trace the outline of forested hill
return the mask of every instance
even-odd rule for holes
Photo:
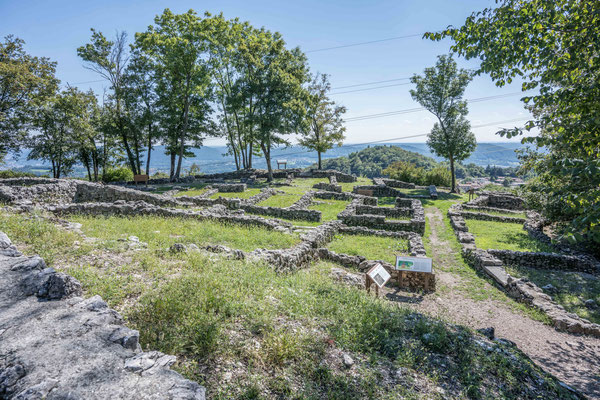
[[[409,162],[423,168],[428,169],[435,167],[438,163],[433,158],[425,156],[415,152],[405,150],[396,146],[376,146],[369,147],[357,152],[351,153],[347,156],[330,159],[323,161],[323,168],[329,169],[333,169],[361,176],[372,177],[381,175],[383,170],[393,163],[399,161]]]

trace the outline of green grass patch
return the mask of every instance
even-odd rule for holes
[[[381,197],[379,198],[378,199],[378,206],[387,207],[395,207],[396,201],[396,197]]]
[[[506,212],[489,210],[469,209],[464,209],[464,211],[471,212],[483,213],[493,215],[509,217],[522,218],[526,218],[526,211],[515,213]]]
[[[324,222],[337,219],[337,215],[344,210],[349,203],[348,201],[340,200],[333,200],[317,199],[312,200],[317,202],[318,200],[319,204],[313,204],[308,209],[321,211],[322,215],[322,221]]]
[[[342,187],[342,191],[347,192],[352,192],[354,186],[367,185],[371,185],[373,181],[369,178],[363,177],[359,177],[356,182],[342,183],[338,182],[338,184]]]
[[[394,188],[399,191],[410,196],[417,196],[417,195],[421,196],[425,196],[429,197],[430,195],[429,190],[427,189],[416,189],[398,188]]]
[[[175,197],[188,196],[190,197],[199,196],[207,192],[209,190],[205,188],[197,188],[199,189],[195,189],[183,190],[178,192],[173,196]]]
[[[296,194],[285,193],[281,194],[278,194],[270,197],[256,204],[259,206],[270,207],[284,208],[290,206],[299,200],[303,196],[300,194]]]
[[[371,260],[383,260],[395,265],[396,254],[407,255],[409,254],[408,240],[396,238],[362,235],[338,234],[334,238],[327,246],[327,248],[337,253],[352,255],[359,255]]]
[[[219,197],[228,198],[232,198],[247,199],[261,192],[259,188],[250,188],[248,189],[247,189],[243,192],[219,192],[214,194],[210,196],[211,199],[215,199]]]
[[[468,229],[475,237],[476,246],[483,250],[491,249],[508,250],[526,252],[553,252],[552,247],[529,236],[527,232],[523,229],[523,225],[519,223],[509,223],[468,219],[465,219]]]
[[[506,271],[511,275],[517,277],[525,277],[541,288],[549,284],[555,287],[557,291],[546,291],[553,299],[567,310],[589,320],[594,323],[600,324],[600,307],[592,308],[586,307],[585,301],[591,299],[595,301],[597,305],[600,305],[600,278],[591,274],[576,272],[545,270],[524,267],[508,266]]]
[[[221,244],[229,247],[246,251],[251,251],[257,248],[264,248],[273,249],[290,247],[300,241],[297,236],[271,230],[265,228],[223,223],[206,220],[202,221],[186,218],[164,218],[151,216],[121,217],[102,217],[74,216],[69,218],[71,221],[81,223],[83,232],[88,236],[100,238],[110,244],[115,245],[118,238],[126,238],[131,235],[136,236],[143,242],[147,242],[150,249],[162,249],[170,247],[173,243],[194,243],[198,245]]]

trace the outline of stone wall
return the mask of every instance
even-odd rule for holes
[[[243,204],[240,208],[249,213],[254,214],[295,220],[302,220],[312,222],[317,222],[321,221],[321,212],[317,210],[299,209],[286,208],[268,207],[247,204]]]
[[[138,343],[140,333],[124,326],[122,317],[97,295],[85,300],[81,297],[81,285],[74,278],[46,267],[44,261],[38,257],[24,257],[11,243],[7,236],[0,232],[0,332],[2,339],[0,354],[0,399],[178,399],[205,400],[205,389],[195,382],[187,380],[169,368],[176,361],[175,357],[155,351],[143,352]]]
[[[374,215],[382,215],[389,218],[412,217],[414,213],[413,208],[408,208],[382,207],[372,206],[360,204],[356,206],[355,211],[357,215],[367,214]]]
[[[424,210],[419,200],[410,199],[412,218],[408,221],[403,221],[387,220],[385,213],[395,213],[395,211],[375,211],[385,215],[369,214],[363,214],[360,212],[367,212],[374,209],[368,207],[364,207],[360,199],[355,199],[347,206],[345,210],[338,215],[338,219],[342,220],[347,226],[362,226],[379,230],[400,231],[415,232],[423,235],[425,228],[425,219]],[[396,211],[399,216],[406,212],[404,207]]]
[[[430,194],[431,199],[436,199],[438,198],[438,194],[437,189],[435,185],[430,185],[428,189]]]
[[[408,197],[404,193],[400,191],[385,185],[358,185],[353,188],[353,193],[359,194],[363,194],[370,193],[369,196],[376,197]]]
[[[415,184],[392,179],[383,178],[379,178],[376,183],[375,179],[373,179],[373,180],[376,185],[382,184],[393,188],[414,189],[415,189]]]
[[[174,217],[189,218],[201,220],[212,220],[220,222],[233,223],[252,226],[259,226],[271,229],[283,231],[290,231],[292,224],[275,219],[267,219],[256,216],[232,213],[226,210],[223,205],[221,210],[214,206],[213,209],[198,211],[170,208],[164,208],[140,201],[134,202],[117,201],[113,203],[76,203],[64,205],[58,205],[47,208],[49,211],[57,215],[71,215],[75,214],[108,216],[112,215],[127,216],[150,215],[164,217]],[[240,209],[239,213],[244,213]]]
[[[519,223],[524,224],[526,220],[525,218],[504,216],[491,214],[474,212],[462,211],[463,218],[469,219],[473,219],[491,221],[501,222],[508,223]]]
[[[299,177],[324,178],[334,175],[336,178],[337,182],[346,183],[350,183],[358,181],[355,176],[334,170],[320,170],[312,169],[299,175]]]
[[[327,191],[340,193],[342,192],[342,188],[340,185],[322,182],[313,185],[314,190],[315,189]]]
[[[204,197],[205,193],[201,195],[197,196],[180,196],[176,198],[180,201],[184,203],[201,207],[211,207],[217,205],[223,205],[229,209],[234,210],[240,209],[241,205],[241,200],[237,198],[233,198],[219,197],[215,199],[208,198]]]
[[[254,205],[263,201],[277,194],[278,193],[276,189],[270,188],[264,188],[257,194],[247,199],[242,199],[242,204],[249,205]]]
[[[328,199],[347,201],[360,200],[362,201],[362,204],[368,205],[372,205],[376,206],[378,203],[377,197],[366,196],[358,194],[346,192],[339,193],[337,192],[319,191],[314,193],[314,198],[327,200]]]
[[[554,253],[538,252],[522,252],[506,250],[497,250],[491,249],[487,252],[500,260],[506,265],[513,265],[539,269],[550,269],[555,270],[578,271],[596,274],[600,273],[599,265],[591,260],[574,255],[566,255]]]
[[[217,192],[226,193],[234,193],[232,192],[240,193],[246,191],[247,187],[248,186],[244,183],[225,183],[221,184],[212,184],[211,187],[216,189],[219,191]]]

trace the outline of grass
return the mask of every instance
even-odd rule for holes
[[[398,188],[394,188],[397,190],[401,192],[410,196],[416,196],[416,195],[429,197],[430,195],[429,190],[427,189],[416,189]]]
[[[395,265],[396,259],[396,254],[407,255],[409,252],[408,241],[404,239],[384,237],[361,235],[338,234],[334,238],[327,246],[327,248],[337,253],[362,256],[370,260],[383,260]]]
[[[338,182],[338,184],[342,187],[342,191],[347,192],[352,192],[354,186],[363,185],[371,185],[373,181],[369,178],[363,177],[359,177],[356,182],[342,183]]]
[[[177,192],[174,196],[174,197],[187,196],[192,197],[201,195],[208,191],[208,189],[204,188],[197,188],[199,189],[194,189],[184,190]]]
[[[510,361],[502,351],[489,352],[474,341],[471,332],[464,328],[452,326],[334,281],[330,275],[332,264],[321,261],[294,273],[281,274],[262,262],[249,260],[232,260],[198,252],[174,254],[157,250],[174,241],[184,242],[195,235],[210,242],[228,241],[248,250],[268,238],[262,232],[226,225],[211,226],[206,222],[146,217],[126,218],[75,217],[87,234],[102,239],[87,245],[74,246],[76,240],[84,243],[78,235],[61,230],[44,219],[2,215],[0,226],[15,242],[54,258],[57,267],[74,275],[81,281],[87,296],[99,294],[123,313],[129,327],[140,330],[140,342],[145,349],[153,349],[178,356],[177,370],[208,387],[208,396],[213,399],[250,398],[283,399],[346,399],[443,398],[438,393],[426,391],[450,381],[453,398],[520,398],[525,382],[535,382],[544,389],[546,398],[567,398],[567,391],[515,348],[505,348],[514,358]],[[150,243],[148,249],[126,253],[113,260],[115,253],[104,248],[106,243],[131,233]],[[350,370],[340,366],[341,351],[351,354],[357,364]],[[376,247],[359,236],[352,236],[366,252]],[[404,368],[401,381],[393,379],[398,368]],[[387,255],[393,249],[382,244],[378,249]],[[419,386],[404,381],[416,376]],[[276,242],[290,236],[284,235],[270,238]],[[230,380],[224,377],[225,371],[234,371]]]
[[[509,223],[468,219],[465,219],[469,231],[474,235],[477,248],[485,250],[489,249],[508,250],[526,252],[553,252],[552,247],[529,236],[527,232],[523,230],[523,225],[518,223]]]
[[[594,323],[600,324],[600,307],[592,308],[585,307],[585,301],[591,299],[595,301],[597,305],[600,305],[600,278],[590,274],[576,272],[544,270],[523,267],[507,266],[507,272],[511,275],[517,277],[525,277],[541,288],[550,284],[556,288],[555,292],[546,291],[553,299],[567,310],[589,320]]]
[[[378,198],[378,204],[379,206],[388,207],[395,207],[396,199],[396,197],[382,197]]]
[[[482,213],[493,215],[511,217],[522,218],[526,218],[526,211],[515,213],[506,212],[489,210],[469,209],[464,209],[463,211],[469,212],[473,212]]]
[[[104,217],[72,216],[71,221],[81,223],[83,232],[88,236],[95,237],[105,241],[110,246],[115,246],[118,238],[126,238],[131,235],[136,236],[142,241],[148,243],[149,249],[165,249],[176,243],[193,243],[198,245],[219,244],[246,251],[251,251],[257,248],[264,248],[273,249],[290,247],[299,242],[299,238],[294,235],[287,234],[260,227],[253,227],[234,224],[228,224],[212,221],[202,221],[186,218],[165,218],[150,216],[126,217]]]
[[[333,200],[317,199],[312,200],[317,202],[318,200],[319,204],[313,204],[308,209],[321,211],[322,215],[322,222],[324,222],[337,219],[337,215],[344,210],[349,203],[348,201],[340,200]]]
[[[214,194],[210,196],[211,199],[215,199],[219,197],[228,198],[232,198],[247,199],[261,192],[259,188],[249,188],[243,192],[219,192]]]
[[[284,208],[290,206],[299,200],[303,196],[300,194],[293,194],[286,193],[282,194],[278,194],[270,197],[256,204],[257,206],[271,207]]]

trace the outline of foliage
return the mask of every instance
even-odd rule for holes
[[[373,146],[351,154],[346,157],[342,157],[325,160],[323,162],[323,169],[334,169],[342,172],[354,174],[359,176],[374,177],[381,176],[384,170],[394,162],[405,161],[415,165],[426,169],[430,169],[437,165],[436,161],[429,157],[424,156],[418,153],[405,150],[397,146],[387,146]]]
[[[56,92],[58,81],[55,76],[56,63],[44,57],[35,57],[28,54],[23,47],[24,41],[11,35],[4,37],[4,42],[0,42],[0,161],[8,151],[20,152],[22,141],[29,127],[31,117],[38,106],[43,103]]]
[[[437,117],[438,121],[434,125],[428,137],[427,144],[434,154],[448,159],[450,163],[451,179],[451,191],[455,192],[456,188],[455,175],[455,162],[465,160],[475,149],[477,145],[474,135],[471,131],[470,123],[465,117],[468,112],[466,101],[462,100],[466,87],[472,78],[470,74],[464,69],[458,70],[456,62],[449,56],[439,56],[435,67],[424,69],[424,76],[414,75],[410,80],[417,87],[410,91],[412,98]]]
[[[517,79],[521,80],[523,90],[537,89],[537,94],[523,97],[523,101],[535,117],[522,127],[499,132],[510,137],[536,129],[540,135],[524,138],[523,142],[534,143],[538,150],[523,154],[526,168],[539,176],[528,188],[533,194],[541,197],[540,209],[550,220],[568,223],[565,237],[574,241],[583,242],[597,249],[600,242],[600,132],[600,124],[597,117],[600,93],[597,83],[600,78],[600,15],[595,1],[541,0],[501,0],[498,7],[472,14],[461,28],[449,28],[441,32],[427,34],[431,39],[440,40],[448,36],[454,40],[453,51],[468,59],[477,58],[481,64],[476,74],[488,73],[499,87]]]
[[[122,181],[128,182],[132,181],[134,177],[131,169],[123,166],[119,167],[111,168],[104,170],[104,179],[103,177],[104,182],[124,182]]]
[[[451,176],[449,171],[447,168],[440,166],[435,167],[429,170],[419,167],[409,162],[398,161],[392,164],[382,172],[385,174],[396,180],[413,183],[417,185],[427,185],[445,186],[447,187],[451,185]]]
[[[0,170],[0,179],[16,178],[29,177],[34,177],[38,176],[33,173],[21,171],[13,170]]]
[[[318,155],[318,168],[322,170],[322,162],[321,155],[332,148],[335,145],[341,146],[345,138],[344,133],[346,129],[343,125],[342,115],[346,112],[345,106],[337,106],[327,95],[331,88],[328,76],[317,72],[308,88],[309,96],[306,118],[301,127],[302,136],[299,140],[299,144],[311,150],[317,151]]]

